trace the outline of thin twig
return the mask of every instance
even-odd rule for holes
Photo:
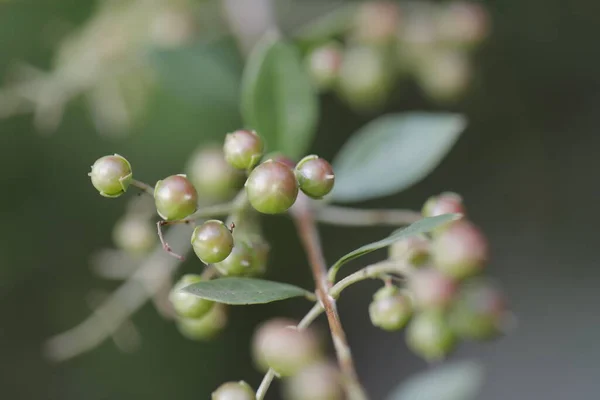
[[[330,284],[327,278],[327,270],[321,247],[320,239],[315,220],[307,197],[299,196],[291,212],[294,221],[300,238],[307,254],[314,278],[318,296],[325,310],[342,375],[346,392],[350,400],[365,400],[367,397],[358,379],[354,366],[350,349],[337,310],[335,299],[328,294]]]
[[[157,227],[157,231],[159,239],[164,250],[170,255],[176,258],[180,261],[184,261],[185,257],[179,254],[174,252],[168,243],[165,239],[162,231],[162,227],[168,225],[183,223],[187,223],[187,221],[169,221],[159,220],[156,225]]]
[[[263,400],[272,382],[276,375],[276,373],[273,369],[269,369],[265,375],[256,393],[256,400]]]
[[[373,226],[377,225],[396,226],[409,225],[421,219],[422,215],[417,212],[409,210],[379,209],[359,209],[329,205],[316,208],[315,217],[319,222],[343,226]]]
[[[133,179],[132,179],[130,183],[130,185],[135,187],[143,191],[151,196],[154,196],[154,187],[143,182]]]

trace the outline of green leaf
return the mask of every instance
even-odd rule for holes
[[[314,136],[318,114],[317,95],[305,71],[299,55],[293,46],[270,35],[262,40],[251,53],[242,78],[242,115],[247,128],[255,129],[265,141],[269,152],[280,152],[292,158],[300,158],[308,149]]]
[[[387,398],[387,400],[474,400],[480,391],[484,378],[484,374],[483,369],[480,364],[472,361],[464,361],[448,364],[438,368],[418,374],[404,382],[393,391]]]
[[[320,12],[322,14],[314,18],[308,23],[296,30],[295,37],[302,42],[324,42],[344,33],[350,29],[355,21],[357,6],[355,3],[350,3],[341,5],[331,11]]]
[[[337,177],[331,199],[339,202],[359,201],[392,194],[398,191],[405,189],[421,180],[434,170],[451,148],[466,126],[466,119],[461,114],[413,112],[413,113],[385,115],[371,122],[354,134],[342,148],[334,160],[333,165]]]
[[[262,304],[295,297],[310,296],[309,292],[301,288],[289,284],[257,279],[245,278],[221,278],[212,280],[195,283],[182,289],[184,291],[202,298],[221,303],[235,305]]]
[[[445,214],[439,216],[424,218],[412,224],[407,227],[396,230],[389,236],[383,239],[363,246],[341,257],[332,267],[330,273],[330,278],[333,281],[337,272],[342,265],[361,256],[382,248],[386,247],[402,239],[413,236],[429,232],[440,226],[457,219],[461,218],[461,214]]]

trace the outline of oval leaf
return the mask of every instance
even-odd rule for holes
[[[471,361],[463,361],[450,364],[428,371],[418,374],[404,382],[391,393],[386,400],[474,400],[478,394],[482,386],[484,377],[483,368],[478,363]]]
[[[433,113],[415,112],[403,114],[395,114],[383,116],[371,122],[354,134],[343,147],[334,160],[333,165],[336,175],[336,183],[331,197],[333,201],[344,202],[359,201],[392,194],[398,191],[405,189],[423,179],[438,165],[454,144],[466,126],[466,119],[462,115],[449,113]]]
[[[342,265],[361,256],[382,248],[386,247],[402,239],[413,236],[430,232],[436,228],[449,222],[461,218],[461,214],[445,214],[439,216],[424,218],[412,224],[407,227],[396,230],[389,236],[383,239],[363,246],[341,257],[331,268],[330,277],[333,282],[337,272]]]
[[[309,292],[301,288],[289,284],[257,279],[245,278],[220,278],[196,283],[186,287],[181,290],[199,297],[221,303],[233,305],[262,304],[295,297],[311,296]]]
[[[247,128],[255,129],[265,140],[269,152],[281,152],[292,158],[299,158],[308,150],[314,135],[318,115],[317,96],[305,71],[299,55],[295,48],[288,43],[278,40],[271,35],[260,42],[250,56],[243,75],[242,84],[242,115]]]

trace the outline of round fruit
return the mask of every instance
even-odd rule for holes
[[[207,264],[211,264],[220,262],[226,259],[230,254],[234,246],[234,240],[231,232],[222,221],[214,220],[209,220],[198,226],[193,230],[191,241],[194,251],[200,260]]]
[[[183,175],[173,175],[157,182],[154,193],[156,209],[159,215],[166,221],[175,221],[184,219],[196,211],[197,207],[198,196],[196,190],[189,180]]]
[[[126,191],[132,179],[132,172],[130,163],[122,156],[117,154],[110,156],[104,156],[97,160],[91,168],[91,172],[88,174],[91,178],[92,183],[102,196],[107,197],[118,197]]]
[[[246,182],[245,187],[249,202],[257,211],[267,214],[273,214],[282,213],[289,209],[295,202],[298,194],[298,183],[292,170],[286,165],[280,162],[272,160],[268,160],[257,167],[251,172]]]

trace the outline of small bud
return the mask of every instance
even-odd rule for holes
[[[464,207],[463,200],[461,196],[455,193],[450,192],[446,192],[436,196],[430,197],[425,203],[422,210],[422,215],[425,217],[432,217],[447,214],[456,213],[465,215],[466,211]]]
[[[317,88],[321,90],[331,88],[335,83],[338,77],[342,61],[342,51],[339,44],[335,43],[330,43],[319,47],[310,52],[307,58],[307,67],[310,77]]]
[[[263,143],[261,138],[253,131],[243,130],[239,130],[232,133],[227,134],[225,140],[223,150],[226,161],[235,168],[245,170],[251,169],[253,167],[259,162],[263,154]]]
[[[169,296],[169,299],[172,304],[175,311],[178,316],[186,318],[191,318],[196,319],[204,316],[210,311],[214,304],[213,302],[196,296],[192,294],[181,291],[185,287],[198,282],[202,281],[201,275],[187,274],[182,277],[174,286]]]
[[[470,83],[472,75],[470,60],[467,55],[459,51],[447,49],[443,49],[430,52],[424,58],[417,69],[417,79],[423,91],[432,99],[441,102],[449,102],[458,100],[464,94]]]
[[[453,279],[436,270],[431,268],[418,270],[409,277],[408,287],[414,297],[416,306],[421,309],[440,308],[444,308],[450,305],[454,298],[457,288],[456,284]]]
[[[416,354],[422,357],[428,361],[437,361],[443,359],[454,347],[456,343],[455,337],[452,331],[448,325],[442,313],[435,311],[426,311],[414,316],[406,331],[406,339],[408,347]]]
[[[113,240],[118,247],[132,254],[142,254],[148,252],[155,244],[157,240],[156,229],[154,225],[148,219],[141,216],[126,216],[117,222],[113,231]]]
[[[177,319],[177,328],[183,336],[191,340],[204,341],[210,340],[223,330],[227,323],[226,307],[222,304],[215,304],[205,315],[199,318],[181,318]]]
[[[264,323],[256,330],[253,340],[253,352],[255,361],[260,369],[265,371],[269,368],[273,368],[277,373],[283,376],[290,376],[295,374],[303,368],[321,358],[321,345],[320,341],[314,332],[310,330],[299,330],[295,327],[296,323],[293,321],[281,318],[277,318]]]
[[[373,325],[388,331],[394,331],[402,329],[406,325],[412,314],[412,307],[411,300],[405,295],[400,292],[398,288],[391,286],[386,286],[377,291],[374,295],[373,300],[369,307],[369,315]]]
[[[255,250],[251,245],[247,239],[236,238],[234,245],[229,255],[222,261],[214,264],[214,266],[222,275],[229,276],[241,276],[249,274],[254,270],[254,265],[256,254]]]
[[[502,292],[494,286],[478,279],[477,281],[469,282],[464,285],[460,292],[456,303],[451,311],[450,318],[451,325],[457,334],[463,338],[479,340],[485,340],[492,339],[501,334],[508,315],[505,298]]]
[[[122,156],[117,154],[110,156],[104,156],[97,160],[91,168],[91,172],[88,174],[91,178],[92,183],[102,196],[111,198],[118,197],[126,191],[132,179],[132,172],[130,163]]]
[[[243,381],[237,382],[227,382],[221,385],[217,390],[212,393],[212,400],[256,400],[256,396],[254,391],[247,383]]]
[[[384,43],[394,38],[400,23],[400,10],[397,3],[389,1],[371,1],[362,3],[357,12],[355,31],[355,38],[362,42],[376,44]]]
[[[434,237],[432,244],[432,258],[434,266],[444,273],[454,277],[460,279],[476,274],[484,267],[488,257],[488,244],[486,239],[479,229],[471,223],[465,220],[462,220],[454,222]]]
[[[239,171],[233,168],[225,159],[222,149],[217,147],[205,147],[198,151],[193,155],[187,168],[188,173],[188,177],[199,193],[205,198],[215,200],[222,200],[230,197],[239,185],[242,176]]]
[[[294,203],[298,194],[298,183],[293,171],[286,165],[280,162],[269,160],[256,167],[250,174],[245,185],[249,202],[257,211],[267,214],[275,214],[282,213],[289,209]]]
[[[429,248],[430,246],[428,238],[424,235],[416,235],[418,236],[413,236],[397,241],[390,246],[388,252],[388,258],[391,260],[402,261],[406,261],[413,266],[420,266],[426,263],[429,259]]]
[[[156,183],[154,194],[156,208],[159,215],[166,221],[175,221],[184,219],[196,211],[197,207],[198,196],[196,190],[185,175],[172,175]]]
[[[192,234],[191,241],[194,251],[200,260],[207,264],[211,264],[220,262],[226,259],[230,254],[234,245],[234,240],[231,232],[222,221],[216,220],[208,220],[201,225],[196,227]]]
[[[289,400],[342,400],[344,397],[340,374],[336,366],[331,363],[322,361],[310,365],[302,369],[296,374],[290,377],[284,381],[283,386],[285,398]]]
[[[296,176],[300,189],[308,196],[317,199],[319,199],[328,194],[332,189],[334,185],[335,177],[331,164],[325,160],[315,155],[305,156],[296,166],[295,171]]]

